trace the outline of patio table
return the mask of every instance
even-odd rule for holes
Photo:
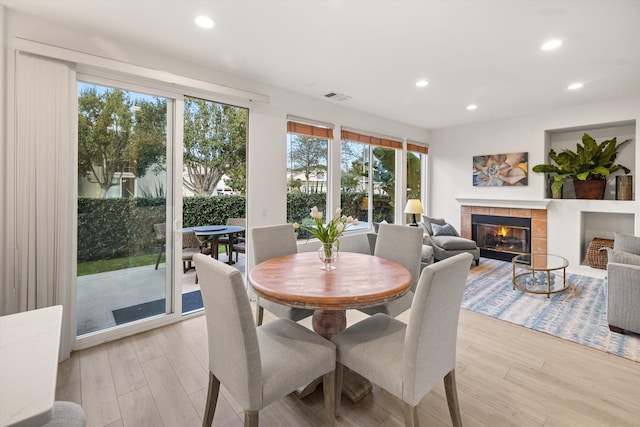
[[[218,251],[219,241],[219,237],[223,235],[228,235],[230,241],[232,241],[233,235],[246,231],[245,228],[241,226],[223,225],[208,225],[206,226],[200,226],[183,228],[183,231],[194,231],[197,237],[202,238],[209,244],[211,245],[211,256],[218,260],[219,255]],[[228,264],[234,264],[231,254],[228,254]]]

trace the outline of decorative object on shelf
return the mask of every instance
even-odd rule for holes
[[[406,204],[404,212],[408,214],[412,214],[412,222],[408,225],[417,227],[418,225],[416,219],[416,214],[421,215],[424,211],[420,199],[409,199]]]
[[[552,174],[553,180],[551,187],[552,194],[558,191],[562,186],[565,179],[573,179],[577,199],[603,199],[606,179],[611,173],[622,170],[626,173],[630,172],[630,168],[614,163],[620,148],[632,139],[625,140],[618,145],[616,137],[604,141],[599,144],[588,134],[584,133],[581,144],[577,142],[576,151],[565,149],[557,154],[554,149],[550,149],[548,157],[556,164],[538,164],[531,169],[535,172]]]
[[[352,225],[358,225],[358,220],[348,216],[341,215],[342,210],[340,208],[336,209],[334,218],[329,221],[325,224],[323,222],[323,212],[318,210],[317,205],[310,210],[310,215],[314,223],[310,226],[306,226],[295,223],[293,224],[294,228],[301,228],[319,240],[322,244],[318,252],[320,258],[323,263],[322,269],[328,271],[336,269],[333,264],[337,257],[339,248],[339,238],[348,227]]]
[[[477,156],[473,156],[473,186],[524,186],[528,185],[528,153],[513,153],[489,155]]]
[[[613,248],[614,240],[601,238],[595,238],[590,241],[587,253],[587,260],[590,267],[598,269],[606,269],[608,261],[608,256],[606,248]]]
[[[616,200],[633,200],[633,175],[620,175],[616,177]]]

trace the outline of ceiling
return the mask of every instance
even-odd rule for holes
[[[0,0],[0,4],[76,30],[96,40],[125,45],[135,44],[145,49],[243,77],[260,81],[332,103],[430,129],[524,115],[553,109],[640,95],[640,1],[594,0],[504,0],[498,1],[404,0],[272,0],[198,1],[176,0]],[[213,29],[207,31],[192,24],[197,14],[207,14],[217,23]],[[562,47],[552,51],[541,51],[541,45],[550,38],[562,39]],[[327,100],[322,95],[334,91],[352,97],[344,101]],[[583,82],[584,88],[574,91],[566,89],[572,82]],[[420,89],[414,85],[419,78],[429,80],[429,86]],[[465,108],[474,103],[479,107],[471,112]]]

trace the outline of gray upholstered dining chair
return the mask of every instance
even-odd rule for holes
[[[251,241],[253,249],[254,262],[257,264],[269,259],[285,255],[297,253],[297,244],[293,226],[290,224],[256,227],[251,229]],[[290,307],[263,299],[258,296],[256,302],[256,323],[259,327],[263,321],[264,308],[278,317],[292,320],[296,322],[312,315],[314,310]]]
[[[288,319],[277,319],[259,327],[254,324],[249,300],[242,276],[238,270],[210,257],[200,254],[194,254],[194,261],[201,278],[201,291],[204,304],[208,338],[209,360],[209,388],[202,426],[211,426],[221,383],[244,410],[244,426],[258,426],[259,410],[321,376],[324,382],[324,395],[328,425],[333,425],[335,421],[335,345],[306,328]]]
[[[344,365],[404,401],[405,426],[418,426],[417,405],[439,380],[443,378],[451,418],[454,426],[462,426],[455,380],[456,342],[460,307],[467,276],[473,256],[468,253],[462,253],[425,267],[421,274],[412,303],[408,324],[381,313],[369,317],[347,328],[332,339],[337,347],[337,387],[341,387],[341,372]],[[340,395],[336,395],[336,413],[339,413]]]
[[[375,244],[374,255],[397,263],[405,267],[412,274],[412,280],[409,291],[403,296],[399,298],[385,303],[381,305],[359,309],[360,311],[372,315],[378,313],[383,313],[395,317],[410,308],[420,273],[421,263],[423,233],[421,227],[412,227],[404,225],[398,225],[382,223],[379,224],[378,233]]]

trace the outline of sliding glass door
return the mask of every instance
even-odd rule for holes
[[[173,133],[168,131],[174,104],[172,99],[140,90],[124,89],[108,82],[92,80],[78,82],[78,193],[77,254],[77,335],[81,336],[156,316],[162,316],[174,312],[172,293],[173,255],[172,181],[171,154]]]

